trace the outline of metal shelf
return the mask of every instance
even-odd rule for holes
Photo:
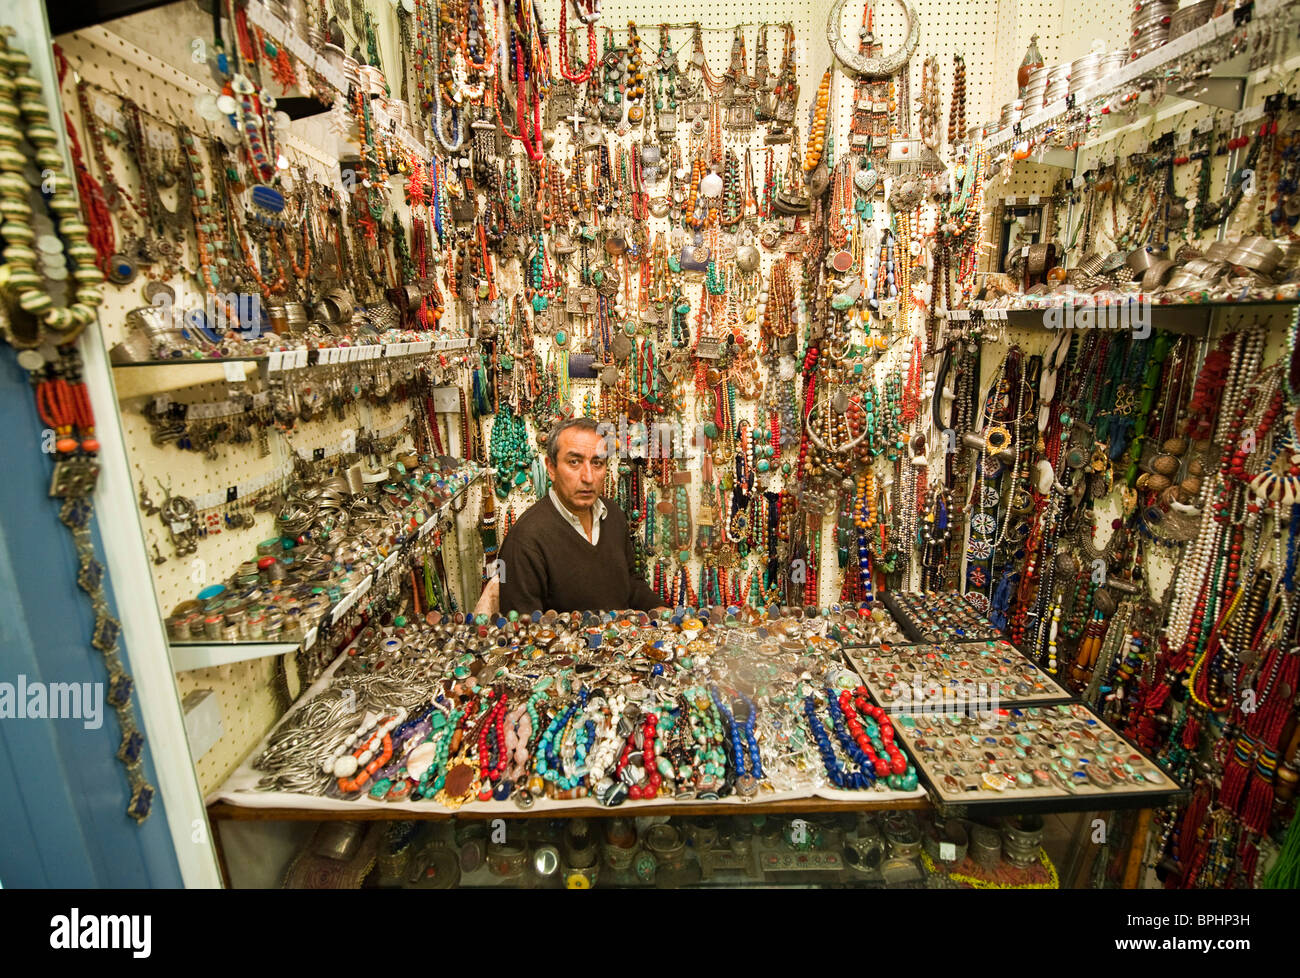
[[[347,613],[380,581],[393,571],[418,540],[430,534],[448,513],[456,502],[485,476],[487,470],[479,470],[445,502],[437,514],[431,516],[405,539],[384,561],[381,565],[323,614],[318,624],[311,627],[302,641],[297,643],[245,641],[225,643],[169,643],[169,649],[175,673],[289,654],[314,647],[320,626],[332,624]]]
[[[430,340],[323,347],[313,350],[295,350],[275,351],[263,355],[220,357],[198,356],[182,356],[170,359],[116,362],[111,365],[116,369],[201,366],[234,362],[264,364],[270,372],[316,366],[325,366],[376,359],[392,359],[446,352],[457,352],[469,349],[472,340],[464,337],[446,337]]]
[[[287,655],[297,651],[302,643],[227,643],[205,644],[175,643],[168,646],[174,671],[181,672],[214,667],[259,658]]]
[[[1235,30],[1246,7],[1222,15],[1130,63],[1109,77],[1084,88],[1074,95],[1072,109],[1063,98],[1020,120],[1020,136],[1011,126],[990,133],[984,145],[991,154],[996,154],[1034,130],[1057,122],[1091,102],[1098,102],[1148,76],[1159,73],[1181,59]],[[1239,108],[1244,82],[1238,83],[1230,80],[1255,78],[1242,68],[1248,57],[1244,54],[1216,67],[1212,78],[1197,91],[1179,96],[1184,99],[1218,105],[1230,101],[1228,107]],[[1255,0],[1248,16],[1261,20],[1277,15],[1288,5],[1288,0]]]
[[[1258,300],[1260,301],[1151,304],[1148,326],[1153,329],[1202,337],[1208,336],[1216,312],[1222,310],[1269,310],[1292,309],[1300,304],[1300,300]],[[984,308],[975,305],[969,309],[941,311],[941,315],[954,322],[1004,322],[1013,328],[1050,330],[1080,328],[1119,329],[1123,324],[1115,312],[1116,307],[1075,305],[1074,312],[1075,317],[1089,315],[1093,326],[1066,326],[1063,319],[1058,326],[1049,324],[1047,314],[1053,308],[1031,309]]]

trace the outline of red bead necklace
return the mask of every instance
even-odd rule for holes
[[[884,709],[869,702],[866,687],[859,685],[851,694],[847,689],[841,692],[838,700],[848,731],[871,762],[878,778],[884,778],[892,774],[903,774],[907,768],[907,760],[895,743],[892,721]],[[858,715],[869,717],[877,723],[886,756],[880,758]]]

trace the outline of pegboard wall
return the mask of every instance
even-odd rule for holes
[[[1119,183],[1141,172],[1128,161],[1145,153],[1149,144],[1167,132],[1177,133],[1177,154],[1186,154],[1192,134],[1200,124],[1213,122],[1222,143],[1231,135],[1253,132],[1250,121],[1236,127],[1232,112],[1169,95],[1152,105],[1145,98],[1121,111],[1113,100],[1110,115],[1091,133],[1079,151],[1075,170],[1009,159],[992,178],[987,191],[986,240],[995,241],[995,203],[1006,197],[1047,197],[1062,178],[1068,181],[1103,162],[1117,161]],[[1209,337],[1195,344],[1197,363],[1222,335],[1244,328],[1264,327],[1268,337],[1263,356],[1265,366],[1282,358],[1291,321],[1287,310],[1254,309],[1218,309],[1213,315]],[[1059,334],[1046,330],[1003,326],[982,336],[981,391],[985,393],[1012,345],[1029,355],[1041,355]],[[1259,70],[1249,75],[1242,116],[1249,117],[1268,95],[1294,83],[1296,63],[1294,48],[1284,52],[1281,71]],[[1246,234],[1258,215],[1259,196],[1247,196],[1226,228],[1171,236],[1171,253],[1184,241],[1201,247],[1218,237]],[[1069,265],[1077,264],[1086,249],[1076,235],[1085,218],[1080,199],[1067,209],[1064,198],[1058,198],[1058,243],[1069,245]],[[1129,214],[1121,200],[1112,210],[1108,201],[1097,217],[1094,249],[1104,253],[1114,250],[1117,233],[1125,228]],[[1152,593],[1159,595],[1174,578],[1177,561],[1157,547],[1145,553]],[[1097,502],[1095,546],[1104,547],[1111,536],[1110,521],[1122,511],[1119,488]],[[1229,173],[1239,165],[1239,153],[1210,156],[1209,197],[1213,200],[1226,190]],[[1192,161],[1174,167],[1174,196],[1187,198],[1190,209],[1198,190],[1200,163]],[[1062,48],[1059,60],[1070,60],[1087,53],[1092,43],[1070,26],[1074,45]],[[1098,14],[1127,25],[1130,11],[1127,4],[1114,3]],[[1049,66],[1055,60],[1040,36],[1039,48]],[[1067,11],[1067,23],[1073,24],[1080,12]],[[1106,49],[1125,43],[1111,39]],[[1092,26],[1093,11],[1088,10],[1088,24]]]
[[[1126,45],[1131,35],[1130,24],[1134,6],[1133,0],[1093,0],[1087,3],[1062,3],[1063,10],[1057,61],[1072,61],[1090,53],[1095,43],[1099,43],[1107,52]],[[1049,67],[1053,62],[1047,51],[1042,51]]]
[[[1193,378],[1205,355],[1225,335],[1243,329],[1262,327],[1268,333],[1260,364],[1266,367],[1281,360],[1287,351],[1287,336],[1291,323],[1291,314],[1285,309],[1219,309],[1213,314],[1209,335],[1194,346]],[[1059,334],[1051,330],[1003,325],[997,333],[986,332],[981,339],[980,393],[982,402],[1010,349],[1017,346],[1025,356],[1043,356]],[[1178,569],[1177,552],[1166,552],[1163,548],[1150,546],[1144,550],[1144,572],[1149,580],[1151,593],[1158,596],[1164,592]],[[1109,494],[1096,501],[1094,547],[1105,549],[1113,532],[1112,520],[1121,515],[1123,480],[1117,479],[1117,485]],[[1026,654],[1034,654],[1037,650],[1025,649]]]
[[[796,122],[800,131],[802,151],[808,129],[807,108],[814,99],[817,87],[832,58],[825,42],[826,6],[791,8],[769,0],[758,2],[728,2],[711,5],[700,19],[705,53],[711,73],[720,74],[729,65],[735,27],[741,24],[748,64],[753,67],[761,24],[770,23],[767,35],[769,70],[775,72],[780,66],[783,40],[780,23],[792,22],[795,38],[795,58],[800,89]],[[658,52],[658,25],[667,21],[677,62],[684,67],[690,57],[693,34],[678,11],[665,9],[663,3],[608,1],[601,4],[601,35],[609,26],[616,46],[626,46],[628,20],[636,23],[648,65]],[[742,157],[747,147],[753,155],[756,178],[761,181],[764,155],[763,129],[750,134],[724,132],[724,149],[735,149]],[[599,401],[599,381],[575,379],[570,382],[570,400],[580,414],[585,400]],[[518,517],[538,498],[527,485],[512,492],[499,515],[502,519],[507,508]],[[834,548],[823,547],[822,599],[829,604],[838,598],[838,574],[832,584],[824,568],[835,566]],[[682,421],[691,429],[702,416],[690,378],[683,382],[686,394]],[[561,126],[549,157],[568,160],[572,151],[572,129]],[[549,371],[560,369],[550,337],[538,335],[535,343]],[[700,502],[701,480],[697,468],[688,489],[693,529]],[[783,173],[788,160],[789,146],[771,146],[776,173]],[[768,281],[771,268],[779,256],[763,248],[760,269],[761,282]],[[648,222],[650,237],[668,233],[670,220],[651,217]],[[738,400],[737,417],[753,422],[756,401]],[[595,321],[573,324],[574,346],[591,333]],[[678,140],[683,147],[689,143],[690,122],[679,117]],[[693,588],[698,586],[700,560],[694,557],[687,566]],[[548,4],[544,12],[549,29],[556,25],[558,8]],[[685,293],[698,310],[699,282],[688,285]],[[623,264],[618,271],[625,283],[636,276],[636,269]],[[611,137],[611,146],[633,144],[631,134]],[[758,340],[758,323],[744,327],[751,342]],[[484,440],[490,444],[493,417],[484,422]],[[699,333],[695,310],[689,320],[692,337]],[[784,487],[778,475],[770,487],[773,492]],[[752,558],[749,567],[759,566]]]
[[[183,116],[198,92],[211,91],[211,79],[200,57],[211,24],[195,3],[183,3],[163,12],[139,14],[117,21],[102,37],[65,39],[64,48],[87,77],[111,91],[130,87],[143,108],[164,118]],[[953,53],[967,58],[967,117],[971,122],[991,113],[998,98],[1002,57],[988,58],[989,45],[1000,52],[1018,32],[1040,32],[1040,49],[1049,60],[1054,56],[1062,6],[981,0],[977,3],[921,2],[918,6],[923,41],[911,65],[914,99],[919,89],[919,62],[926,53],[938,56],[941,93],[950,92]],[[211,483],[234,484],[281,470],[289,456],[281,445],[265,457],[253,446],[223,446],[217,463],[190,455],[177,464],[173,449],[142,446],[137,471],[167,470],[178,493],[194,492]],[[187,566],[179,561],[158,568],[158,592],[165,608],[192,594],[196,577],[203,577],[209,568],[233,566],[270,525],[270,515],[261,514],[251,529],[205,538]],[[734,25],[743,23],[748,56],[752,59],[761,22],[780,23],[791,11],[777,3],[735,3],[712,6],[703,24],[705,52],[715,73],[728,64]],[[802,107],[810,103],[817,84],[831,57],[824,38],[828,2],[799,8],[793,18]],[[637,21],[648,52],[657,43],[655,25],[666,16],[661,3],[605,3],[600,24],[611,29],[615,44],[625,43],[627,21]],[[328,121],[319,117],[294,124],[296,158],[325,180],[338,177],[332,156],[321,148],[332,144]],[[397,15],[389,4],[370,4],[384,66],[391,81],[398,81],[402,66]],[[293,445],[307,451],[333,443],[364,422],[358,417],[339,424],[317,423],[294,432]],[[835,145],[846,146],[852,106],[852,81],[838,71],[831,101]],[[892,3],[874,4],[875,31],[887,49],[901,42],[904,28],[900,7]],[[850,1],[843,9],[841,30],[851,39],[862,17],[862,9]],[[691,30],[677,26],[671,36],[679,60],[689,55]],[[899,354],[895,350],[876,366],[878,380],[894,366]],[[344,25],[349,51],[364,41],[353,25]],[[825,601],[833,600],[833,567],[824,567]],[[779,55],[779,31],[768,32],[773,70]],[[575,404],[596,385],[578,381],[572,386]],[[213,384],[202,390],[205,398],[222,399],[222,384]],[[137,443],[146,426],[141,418],[129,425]],[[119,324],[128,303],[105,317]],[[785,149],[776,147],[777,167],[783,168]],[[833,548],[823,548],[823,560],[833,562]],[[510,506],[521,512],[525,500],[511,499]],[[764,276],[769,271],[773,256],[764,254]],[[748,142],[728,134],[729,146]],[[557,144],[563,153],[568,139],[562,134]],[[941,94],[944,121],[949,105]]]
[[[343,418],[322,409],[283,436],[271,427],[264,439],[256,437],[246,444],[217,444],[209,455],[153,442],[154,429],[142,411],[160,398],[192,405],[223,403],[239,391],[266,389],[247,364],[199,365],[190,363],[173,367],[121,367],[115,373],[135,475],[155,503],[163,501],[163,488],[188,498],[228,487],[262,483],[273,489],[289,470],[294,452],[308,456],[319,449],[328,456],[355,442],[358,432],[402,433],[410,408],[401,402],[374,405],[358,400],[344,408]],[[174,41],[146,52],[113,31],[97,28],[58,39],[72,69],[64,80],[63,101],[88,148],[87,124],[120,132],[124,124],[120,92],[127,92],[141,108],[147,133],[155,133],[167,153],[173,152],[171,123],[181,121],[200,134],[207,126],[194,107],[197,95],[216,94],[210,79],[182,69],[192,65],[187,5],[181,5],[182,30],[176,31],[171,9],[125,18],[131,36],[149,35],[143,20],[152,17],[152,37]],[[226,578],[271,533],[274,513],[255,513],[253,526],[203,536],[194,555],[172,558],[166,527],[154,520],[147,521],[152,542],[168,560],[155,566],[154,584],[164,611],[187,599],[208,583]],[[283,150],[293,167],[303,167],[315,179],[335,186],[340,180],[337,157],[320,147],[331,137],[324,122],[310,119],[295,124]],[[410,374],[416,367],[411,359],[369,366],[344,366],[277,375],[304,397],[336,380],[356,380],[364,372],[391,377]],[[106,288],[101,321],[106,346],[123,340],[127,333],[127,312],[147,304],[141,289],[149,281],[143,274],[128,286]],[[121,182],[129,188],[125,164],[126,142],[104,139],[105,151]],[[87,102],[94,119],[83,119],[75,92],[78,74],[89,83]],[[179,301],[198,295],[192,282],[172,277]],[[400,193],[393,195],[399,217],[410,218]]]
[[[155,442],[144,410],[160,398],[189,405],[217,405],[241,391],[267,391],[252,364],[187,364],[170,367],[120,367],[114,373],[133,475],[155,504],[162,502],[165,490],[192,498],[231,486],[265,485],[269,492],[285,482],[295,452],[309,456],[318,448],[331,455],[354,443],[359,431],[400,436],[398,449],[410,447],[408,402],[373,404],[358,400],[345,407],[342,418],[325,409],[283,434],[274,428],[244,444],[217,444],[210,455]],[[167,153],[178,153],[169,126],[180,121],[202,135],[208,126],[196,111],[196,97],[219,94],[205,65],[192,57],[210,30],[210,17],[188,2],[57,39],[70,67],[61,95],[85,152],[89,153],[88,122],[120,133],[125,122],[119,93],[127,93],[141,109],[147,134]],[[213,690],[221,706],[223,736],[196,764],[201,791],[216,788],[280,716],[297,690],[293,656],[252,660],[176,674],[180,697],[199,689]],[[168,529],[154,517],[145,517],[148,549],[166,561],[154,565],[152,582],[164,614],[208,584],[224,580],[274,531],[274,510],[255,512],[249,500],[207,511],[224,516],[240,510],[253,515],[252,527],[233,529],[220,520],[221,532],[200,536],[194,553],[178,557],[170,546]],[[295,122],[281,145],[292,166],[305,168],[314,180],[337,186],[341,178],[329,116]],[[378,373],[394,377],[415,370],[413,358],[387,364],[344,366],[273,375],[306,396],[336,378],[349,381]],[[141,288],[148,280],[143,275],[124,287],[105,286],[99,322],[107,347],[126,338],[128,311],[147,304]],[[126,142],[105,139],[106,155],[124,188],[135,189],[125,164]],[[471,600],[454,546],[446,548],[449,576],[463,600]],[[75,90],[78,75],[89,83],[87,101],[94,120],[84,119]],[[180,297],[202,295],[193,282],[174,277],[168,281]],[[391,196],[404,222],[410,218],[400,192]],[[163,203],[175,207],[175,191],[162,190]]]
[[[913,101],[919,96],[922,58],[933,54],[939,63],[940,135],[947,132],[954,53],[965,56],[968,124],[996,118],[1001,104],[1015,97],[1015,73],[1032,33],[1047,64],[1081,56],[1091,44],[1090,30],[1108,29],[1107,47],[1117,46],[1127,35],[1128,5],[1109,0],[1101,8],[1024,0],[920,0],[921,42],[909,68]],[[210,31],[209,17],[192,1],[140,14],[59,41],[75,69],[108,92],[129,92],[146,113],[168,122],[180,119],[199,132],[204,127],[193,106],[196,95],[216,93],[206,65],[195,56]],[[176,493],[194,493],[264,477],[283,468],[291,451],[331,447],[357,429],[386,430],[404,423],[401,407],[354,406],[342,421],[331,416],[299,426],[288,440],[272,437],[266,454],[256,445],[220,446],[216,460],[151,444],[149,427],[137,410],[151,394],[144,374],[118,370],[132,459],[136,474],[167,474]],[[212,688],[220,698],[226,735],[197,765],[205,792],[219,784],[278,717],[284,706],[278,661],[269,658],[178,675],[181,696],[194,689]],[[743,25],[747,57],[752,65],[760,23],[793,22],[800,89],[798,124],[802,141],[808,136],[807,110],[832,56],[825,42],[829,0],[794,8],[769,0],[731,0],[709,6],[702,20],[705,53],[715,74],[728,64],[735,25]],[[164,610],[201,587],[195,576],[223,578],[269,534],[272,516],[259,513],[252,528],[205,538],[191,561],[172,559],[158,569],[155,585]],[[330,183],[339,180],[335,135],[328,116],[294,123],[285,145],[291,161]],[[610,0],[603,5],[601,26],[611,28],[615,45],[626,44],[628,20],[637,22],[648,62],[656,54],[660,21],[680,24],[681,12],[645,0]],[[445,549],[449,574],[472,605],[482,557],[475,531],[480,503],[474,491],[469,506],[456,517],[459,539],[469,544]],[[401,52],[397,17],[391,4],[366,0],[375,22],[382,62],[391,84],[400,85]],[[195,383],[178,383],[174,369],[155,386],[189,402],[215,402],[228,398],[231,381],[217,378],[206,368],[193,368]],[[829,111],[836,157],[847,147],[853,104],[853,80],[836,70]],[[122,339],[125,313],[140,302],[137,287],[108,291],[101,317],[107,346]],[[823,521],[820,601],[826,605],[837,601],[840,577],[836,564],[833,514]],[[1049,193],[1057,170],[1018,167],[997,196]],[[891,0],[876,0],[875,31],[886,51],[903,41],[901,8]],[[872,367],[878,385],[890,370],[906,366],[911,344],[896,343]],[[758,168],[766,150],[761,137],[727,133],[726,148],[752,148]],[[862,5],[850,0],[842,10],[842,36],[854,39],[862,17]],[[677,25],[670,36],[680,64],[690,55],[691,30]],[[548,370],[557,370],[560,359],[548,336],[537,336],[537,348]],[[498,283],[506,296],[521,291],[515,264],[501,268]],[[569,397],[580,411],[585,396],[597,394],[597,382],[574,380]],[[568,160],[572,131],[561,126],[550,157]],[[518,515],[535,499],[527,488],[513,492],[505,506]],[[779,66],[782,35],[775,27],[767,33],[771,71]],[[548,29],[555,31],[557,5],[547,1],[542,12]],[[777,145],[772,151],[777,172],[784,171],[788,149]],[[760,274],[766,283],[776,256],[763,250]],[[683,412],[689,422],[699,417],[692,389]],[[76,115],[71,75],[64,86],[64,102]],[[873,223],[877,232],[886,225],[888,209],[880,205]],[[755,402],[741,402],[739,416],[753,421]],[[667,220],[650,218],[650,233],[667,232]],[[693,511],[700,505],[698,480],[689,487]],[[613,137],[610,145],[630,145],[629,135]],[[689,124],[683,120],[678,137],[685,144]],[[114,121],[111,94],[103,114]],[[490,443],[491,421],[484,424],[484,444]],[[698,579],[698,561],[690,563],[693,584]],[[348,51],[361,39],[350,29]],[[288,695],[295,695],[290,661]],[[580,342],[589,323],[573,331]],[[783,488],[778,475],[769,488]],[[756,340],[757,325],[745,330]]]

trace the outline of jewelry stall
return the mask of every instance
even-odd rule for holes
[[[1296,885],[1300,608],[1293,599],[1300,491],[1298,318],[1300,186],[1297,7],[1281,0],[1107,3],[1079,8],[905,0],[830,0],[796,8],[763,0],[724,0],[688,19],[650,0],[185,0],[99,24],[57,23],[47,51],[9,33],[0,52],[3,357],[32,380],[70,530],[83,532],[94,500],[109,573],[138,582],[93,637],[118,685],[129,818],[145,821],[158,790],[139,773],[144,751],[165,757],[173,838],[197,809],[203,857],[185,872],[190,885],[439,888],[461,886],[1259,887]],[[547,434],[571,416],[596,420],[611,452],[602,495],[626,514],[633,567],[660,599],[657,611],[503,612],[495,599],[502,544],[527,508],[547,496]],[[130,675],[111,657],[119,630],[142,674],[135,721]]]

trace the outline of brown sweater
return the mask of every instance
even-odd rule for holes
[[[633,550],[625,516],[614,500],[605,498],[606,516],[602,523],[598,544],[594,547],[563,519],[548,496],[535,503],[518,519],[505,538],[498,557],[504,562],[504,578],[500,586],[500,608],[502,612],[564,611],[650,610],[662,602],[634,570]]]

